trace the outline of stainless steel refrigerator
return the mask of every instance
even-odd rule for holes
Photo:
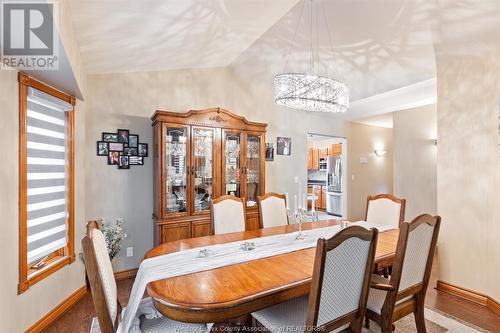
[[[341,156],[329,156],[327,159],[327,189],[326,210],[328,214],[341,217],[343,216],[342,209],[343,185],[342,182],[342,165]]]

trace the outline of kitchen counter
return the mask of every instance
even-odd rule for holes
[[[320,181],[312,180],[308,180],[307,185],[319,185],[326,186],[326,181]]]

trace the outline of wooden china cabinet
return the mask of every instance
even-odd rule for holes
[[[182,239],[204,236],[213,234],[213,228],[210,217],[210,204],[212,199],[227,194],[245,198],[247,219],[246,230],[259,229],[259,213],[257,207],[257,196],[265,194],[265,140],[266,124],[247,121],[246,119],[221,108],[212,108],[201,110],[192,110],[185,113],[158,111],[153,116],[154,153],[155,239],[156,244]]]

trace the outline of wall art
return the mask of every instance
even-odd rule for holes
[[[96,152],[98,156],[103,156],[107,158],[107,165],[116,165],[118,169],[130,169],[130,166],[144,165],[144,158],[148,156],[148,144],[140,142],[138,134],[131,134],[128,129],[118,129],[116,133],[112,132],[103,132],[101,140],[97,142]]]
[[[277,140],[277,155],[283,155],[287,156],[291,155],[291,138],[289,137],[278,137]]]

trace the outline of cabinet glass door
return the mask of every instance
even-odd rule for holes
[[[214,194],[213,190],[214,149],[215,133],[215,129],[194,127],[192,129],[192,147],[193,151],[192,164],[192,178],[194,190],[193,201],[193,212],[197,212],[208,211],[210,208],[210,203]]]
[[[241,197],[241,164],[242,158],[241,154],[242,140],[242,132],[234,132],[224,131],[224,137],[223,150],[224,154],[223,169],[223,193],[227,195],[233,195],[237,197]]]
[[[261,180],[261,172],[260,168],[261,164],[261,135],[257,134],[256,135],[248,133],[246,141],[246,166],[245,170],[246,176],[246,190],[247,206],[253,206],[257,204],[257,198],[260,194]]]
[[[165,208],[167,214],[178,213],[186,213],[188,209],[187,207],[188,185],[188,155],[189,157],[188,146],[189,128],[180,126],[176,127],[167,124],[164,131],[165,139],[165,159],[165,173],[166,177],[165,182]]]

